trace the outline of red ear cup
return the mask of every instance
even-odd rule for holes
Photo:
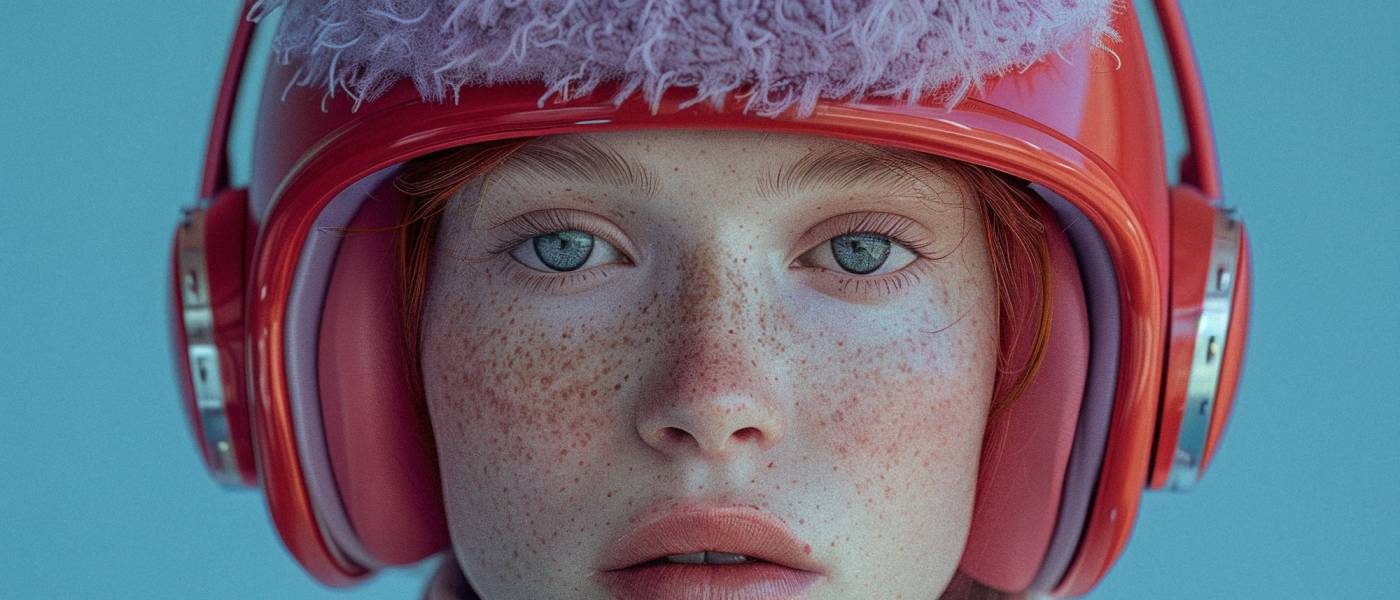
[[[399,565],[415,562],[447,548],[448,539],[433,438],[425,404],[412,390],[406,353],[412,350],[404,337],[398,268],[401,199],[388,182],[370,194],[351,222],[337,254],[322,312],[317,357],[321,409],[326,443],[340,501],[362,548],[383,565]]]
[[[1240,251],[1234,295],[1232,302],[1230,330],[1224,344],[1224,355],[1222,361],[1219,387],[1199,469],[1202,473],[1207,468],[1222,435],[1233,407],[1233,401],[1242,373],[1247,336],[1251,297],[1252,268],[1248,236],[1241,222],[1239,226]]]
[[[1089,326],[1083,284],[1073,248],[1048,206],[1040,205],[1041,217],[1046,229],[1050,254],[1050,278],[1051,326],[1042,364],[1033,382],[1013,404],[990,419],[982,449],[971,532],[960,564],[963,571],[983,583],[1000,590],[1021,591],[1030,586],[1046,555],[1054,529],[1084,391],[1089,359]],[[1028,333],[1013,354],[1020,360],[1028,354],[1034,337]],[[1040,315],[1028,313],[1021,324],[1022,331],[1032,331]]]
[[[1248,307],[1250,277],[1247,246],[1243,224],[1205,198],[1195,187],[1182,184],[1171,189],[1172,216],[1171,313],[1169,344],[1149,487],[1158,489],[1169,486],[1177,490],[1189,489],[1198,480],[1228,418],[1242,363]]]
[[[243,295],[247,217],[247,192],[241,189],[228,189],[186,211],[176,230],[172,259],[171,316],[173,333],[172,348],[186,410],[198,446],[211,475],[222,484],[232,486],[256,486],[257,479],[245,377]]]

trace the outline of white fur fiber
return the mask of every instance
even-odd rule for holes
[[[295,0],[258,0],[248,17],[255,20],[275,9],[284,10],[272,49],[282,63],[298,65],[292,85],[323,88],[329,97],[343,91],[359,103],[373,100],[403,78],[409,78],[426,101],[443,101],[464,86],[481,86],[504,82],[538,82],[546,85],[539,106],[556,97],[565,101],[588,94],[605,81],[622,82],[612,100],[619,104],[639,89],[655,113],[662,95],[671,87],[694,87],[695,95],[684,104],[709,102],[718,109],[730,93],[744,101],[743,110],[774,117],[795,106],[797,117],[809,116],[819,98],[851,100],[889,95],[910,102],[941,102],[951,107],[988,78],[1030,65],[1079,40],[1102,46],[1102,38],[1118,39],[1110,26],[1115,0]]]

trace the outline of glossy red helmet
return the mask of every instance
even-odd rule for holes
[[[338,227],[393,225],[399,214],[365,198],[395,193],[386,183],[404,162],[434,151],[477,142],[539,135],[649,128],[703,128],[801,133],[915,150],[982,165],[1031,182],[1060,224],[1051,230],[1055,315],[1047,355],[1055,358],[1020,400],[988,427],[970,538],[961,565],[966,573],[997,590],[1039,590],[1058,596],[1085,594],[1101,579],[1127,542],[1144,488],[1189,488],[1205,469],[1225,426],[1242,363],[1249,299],[1249,252],[1242,224],[1224,207],[1203,92],[1176,1],[1154,2],[1183,108],[1189,148],[1175,177],[1165,154],[1158,100],[1151,69],[1139,16],[1132,6],[1117,7],[1111,26],[1122,36],[1104,52],[1087,43],[1067,47],[1057,59],[994,78],[953,107],[875,97],[854,101],[817,100],[809,117],[745,114],[739,100],[685,106],[685,93],[665,94],[654,107],[637,97],[614,105],[612,83],[567,102],[540,105],[541,84],[463,87],[454,102],[427,102],[408,80],[364,104],[293,85],[293,67],[268,65],[257,121],[250,186],[230,188],[226,152],[229,128],[254,24],[240,18],[219,96],[198,202],[176,230],[171,324],[186,404],[203,459],[219,482],[262,487],[281,538],[309,574],[328,585],[350,585],[385,567],[410,564],[449,548],[430,426],[399,362],[401,330],[392,243],[371,235],[357,240],[333,233]],[[1005,436],[1015,436],[1028,450],[1009,454],[992,451]]]

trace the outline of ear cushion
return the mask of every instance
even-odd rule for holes
[[[318,376],[326,444],[339,496],[354,532],[367,552],[384,565],[410,564],[445,549],[449,543],[431,427],[424,403],[412,393],[407,365],[398,274],[399,222],[402,211],[401,197],[392,187],[390,178],[369,195],[351,222],[337,254],[322,313],[318,349]]]
[[[1089,369],[1061,497],[1059,513],[1049,550],[1030,589],[1036,592],[1048,592],[1058,585],[1066,572],[1079,546],[1102,465],[1116,393],[1121,326],[1118,284],[1111,256],[1101,235],[1088,218],[1066,199],[1038,184],[1030,185],[1053,209],[1075,253],[1083,282],[1090,329]]]
[[[963,571],[990,587],[1008,591],[1022,591],[1031,585],[1049,548],[1056,523],[1066,469],[1074,440],[1089,363],[1089,328],[1083,285],[1073,249],[1050,208],[1043,204],[1038,206],[1047,234],[1050,259],[1051,326],[1042,364],[1034,380],[1015,403],[990,419],[984,439],[971,530],[961,563]],[[1027,315],[1022,327],[1033,327],[1039,315]],[[1027,349],[1018,349],[1015,355],[1024,356]]]

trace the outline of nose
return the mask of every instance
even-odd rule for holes
[[[761,396],[760,391],[738,386],[728,386],[718,380],[707,383],[700,382],[702,372],[717,373],[710,369],[690,367],[685,369],[683,391],[669,400],[651,402],[638,421],[638,434],[649,446],[672,458],[696,457],[708,460],[728,460],[740,453],[767,450],[782,440],[784,430],[780,409]]]
[[[771,448],[783,439],[788,408],[781,399],[782,376],[778,350],[761,325],[775,320],[758,316],[772,305],[759,300],[762,295],[753,283],[763,278],[739,271],[732,262],[713,255],[685,260],[676,293],[668,303],[668,344],[644,390],[636,421],[638,435],[652,448],[673,458],[696,457],[707,460],[727,460],[744,453],[752,454]]]

